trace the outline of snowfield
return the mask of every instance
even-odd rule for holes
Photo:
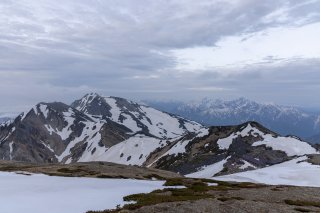
[[[34,174],[30,176],[5,172],[0,172],[0,213],[18,213],[22,212],[31,213],[83,213],[89,210],[102,210],[116,208],[117,204],[124,205],[123,197],[127,195],[139,193],[147,193],[157,189],[163,189],[164,181],[150,181],[140,180],[118,179],[75,178],[65,177],[55,177],[38,174]]]
[[[320,187],[320,178],[319,180],[320,172],[320,166],[311,164],[307,162],[301,162],[308,158],[304,156],[283,163],[260,169],[244,172],[224,176],[216,177],[212,178],[216,180],[226,181],[245,182],[262,183],[272,185],[288,185],[301,186]]]
[[[311,146],[310,144],[306,143],[294,138],[290,137],[273,137],[270,135],[266,135],[265,137],[264,135],[264,139],[265,140],[256,142],[251,146],[256,146],[265,145],[268,147],[272,148],[274,150],[279,150],[284,152],[289,156],[299,156],[307,154],[319,154],[316,149]]]

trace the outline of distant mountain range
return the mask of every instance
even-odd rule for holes
[[[11,119],[13,118],[11,117],[6,116],[8,115],[1,115],[0,113],[0,124],[4,123],[10,120]]]
[[[69,105],[57,102],[49,103],[39,103],[27,112],[20,115],[16,118],[0,125],[0,158],[4,160],[11,160],[42,163],[65,163],[97,161],[103,161],[129,165],[136,165],[172,171],[192,177],[204,177],[208,178],[219,175],[226,175],[244,171],[260,169],[292,160],[300,159],[303,155],[305,161],[319,154],[319,146],[311,145],[296,137],[292,136],[284,137],[270,130],[256,122],[246,122],[239,125],[217,126],[208,127],[182,117],[160,111],[148,106],[117,97],[105,97],[92,93],[85,96]]]
[[[187,118],[198,122],[204,125],[212,126],[223,125],[237,125],[249,121],[255,121],[280,134],[285,135],[295,135],[313,142],[318,142],[316,135],[320,133],[320,114],[312,113],[294,107],[282,106],[274,104],[265,104],[259,103],[243,98],[229,101],[217,100],[206,98],[200,101],[187,102],[165,101],[143,101],[147,104],[155,108]]]

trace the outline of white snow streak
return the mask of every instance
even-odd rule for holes
[[[9,145],[9,157],[11,161],[12,159],[13,145],[13,143],[15,142],[10,142]]]
[[[255,166],[248,162],[244,160],[241,162],[245,163],[238,168],[242,169],[246,169],[250,167],[255,168],[257,168]]]
[[[44,116],[46,119],[48,117],[48,113],[49,113],[46,105],[40,104],[39,108],[41,112]]]

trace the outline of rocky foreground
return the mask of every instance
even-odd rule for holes
[[[93,181],[94,178],[103,179],[107,181],[116,180],[118,181],[126,179],[142,179],[151,181],[157,179],[165,180],[159,185],[159,189],[155,188],[150,193],[132,194],[127,191],[127,196],[122,195],[119,199],[119,202],[123,196],[123,200],[130,203],[121,202],[125,205],[120,206],[116,209],[108,209],[100,211],[90,211],[87,213],[145,212],[170,212],[174,213],[179,212],[225,212],[230,213],[237,212],[320,212],[320,187],[305,187],[287,186],[281,185],[273,186],[261,184],[226,182],[209,179],[186,178],[172,172],[134,166],[129,166],[103,162],[77,163],[65,165],[61,164],[38,164],[8,161],[0,161],[0,172],[10,172],[33,177],[36,174],[45,174],[51,176],[70,177],[62,181],[81,181],[77,177],[90,177]],[[107,207],[110,200],[102,198],[99,205]],[[107,193],[119,193],[107,187],[101,189]],[[93,206],[92,210],[98,210],[99,206]],[[36,182],[34,186],[39,188]],[[83,200],[84,204],[89,200]],[[40,176],[36,176],[33,178],[40,178]],[[64,183],[59,182],[58,186]],[[15,186],[6,186],[6,188],[11,187]],[[160,185],[164,183],[164,187]]]
[[[171,180],[167,181],[166,185],[177,185],[181,184],[186,186],[186,188],[178,189],[169,189],[157,190],[148,194],[141,194],[128,196],[124,198],[127,201],[134,201],[137,203],[125,205],[123,209],[107,210],[99,212],[87,212],[90,213],[133,212],[138,213],[151,212],[158,213],[162,212],[175,213],[196,212],[200,213],[207,212],[221,212],[228,213],[251,212],[272,212],[276,213],[283,212],[320,212],[320,197],[319,199],[320,188],[306,187],[280,186],[275,186],[261,185],[249,183],[228,183],[224,182],[212,183],[207,183],[206,180],[185,179],[181,181],[176,179],[176,182]]]

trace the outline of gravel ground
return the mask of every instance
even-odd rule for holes
[[[216,199],[206,199],[194,201],[190,201],[167,203],[158,204],[153,206],[146,206],[134,211],[122,211],[127,212],[143,213],[148,212],[156,213],[160,212],[175,213],[186,213],[190,212],[199,213],[213,212],[222,213],[240,213],[245,212],[260,213],[281,213],[304,212],[320,212],[320,207],[310,206],[298,206],[286,204],[285,200],[289,200],[312,201],[320,204],[320,188],[302,187],[273,186],[261,188],[253,188],[249,189],[247,188],[238,190],[218,191],[214,191],[208,192],[215,195]]]

